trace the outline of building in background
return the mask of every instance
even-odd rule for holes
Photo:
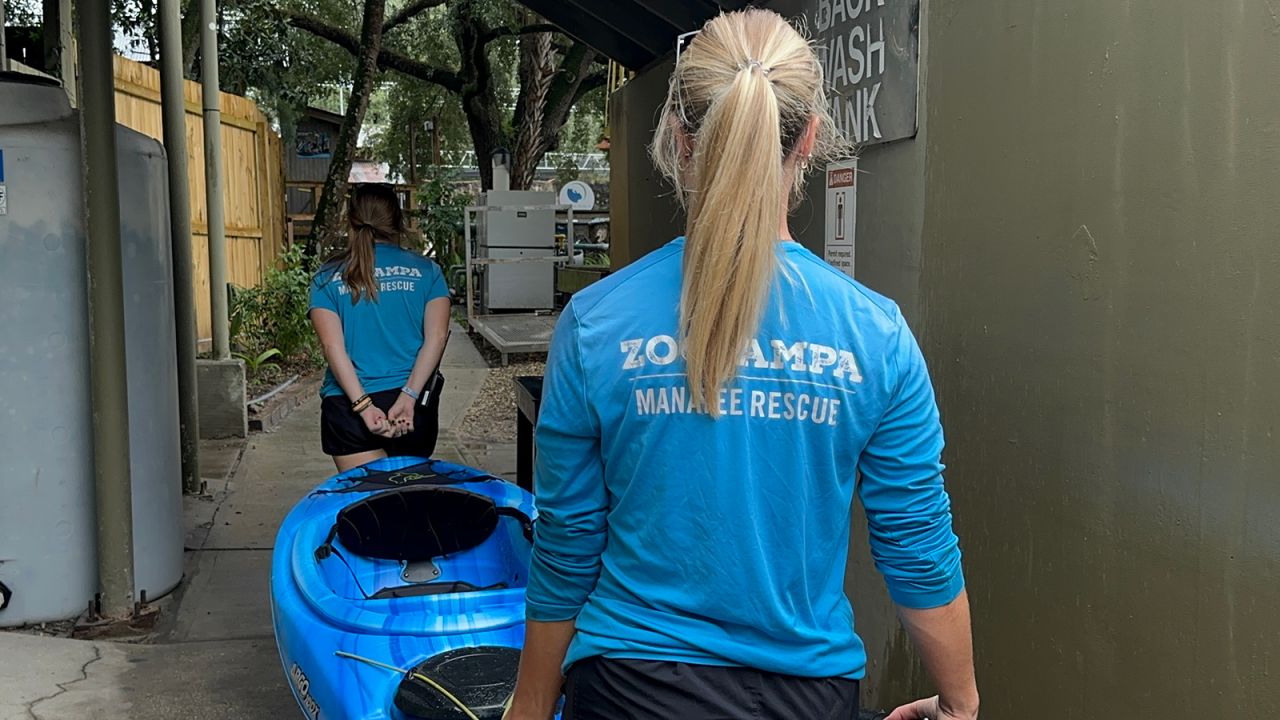
[[[343,121],[343,116],[319,108],[309,107],[303,113],[296,126],[291,143],[285,143],[285,182],[287,190],[287,215],[292,238],[300,238],[309,235],[332,157],[332,151]],[[415,202],[413,187],[401,175],[391,172],[388,164],[366,159],[358,159],[353,162],[348,179],[350,183],[382,183],[394,185],[403,209],[412,210]]]

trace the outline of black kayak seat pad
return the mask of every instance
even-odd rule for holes
[[[372,558],[412,562],[428,560],[469,550],[483,543],[496,529],[499,517],[495,503],[487,496],[455,488],[417,486],[377,493],[344,507],[336,517],[336,531],[341,544],[357,555]]]

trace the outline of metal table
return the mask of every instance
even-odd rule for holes
[[[534,461],[535,454],[534,433],[540,407],[543,383],[542,376],[521,376],[513,379],[516,391],[517,415],[517,470],[516,477],[518,486],[533,493]]]

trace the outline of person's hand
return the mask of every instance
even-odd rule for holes
[[[976,708],[972,710],[958,710],[947,707],[937,696],[901,706],[894,710],[885,720],[977,720],[978,716]]]
[[[392,433],[392,425],[382,410],[371,404],[360,413],[361,418],[371,433],[385,437],[393,437]]]
[[[387,414],[387,419],[390,423],[394,433],[393,438],[412,432],[414,428],[413,419],[414,421],[415,402],[413,398],[402,392]]]

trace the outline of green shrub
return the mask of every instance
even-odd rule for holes
[[[315,360],[318,350],[318,344],[308,318],[313,262],[305,256],[300,244],[285,249],[275,266],[268,269],[260,286],[251,288],[233,288],[230,301],[231,339],[240,354],[257,358],[276,348],[284,359],[303,355]]]
[[[449,272],[450,268],[465,263],[465,251],[463,247],[465,210],[471,201],[469,195],[456,187],[453,172],[445,168],[431,167],[419,187],[416,215],[428,254],[444,271],[448,280],[453,280]],[[461,292],[460,288],[454,287],[455,292]]]

